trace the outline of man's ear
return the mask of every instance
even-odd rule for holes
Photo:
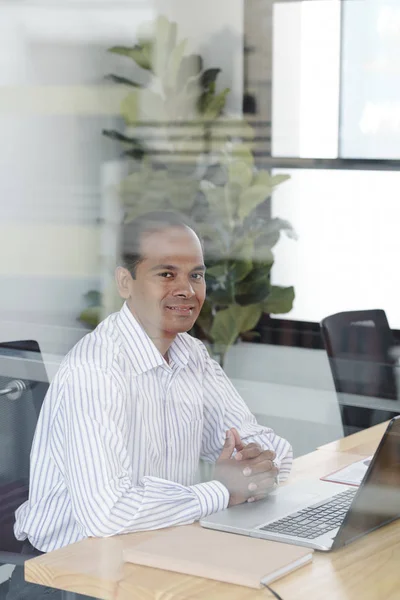
[[[131,295],[131,285],[133,281],[132,274],[125,268],[120,266],[116,268],[115,274],[115,278],[118,290],[121,297],[125,299],[129,299]]]

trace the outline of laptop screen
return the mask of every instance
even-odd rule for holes
[[[333,548],[342,546],[395,519],[400,517],[400,417],[395,417],[390,423],[374,456],[348,512],[336,537]]]

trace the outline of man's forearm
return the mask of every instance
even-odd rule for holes
[[[122,492],[116,490],[108,497],[119,495],[115,502],[103,501],[103,506],[100,500],[93,497],[82,502],[82,497],[78,507],[74,506],[75,517],[88,537],[106,537],[117,534],[161,528],[176,525],[188,524],[226,507],[229,500],[229,494],[223,485],[217,481],[213,481],[190,486],[185,486],[165,480],[152,477],[144,477],[140,486],[136,486]]]

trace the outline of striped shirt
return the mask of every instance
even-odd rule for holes
[[[98,537],[190,523],[228,506],[229,492],[219,480],[195,484],[199,458],[214,463],[221,453],[227,428],[236,427],[245,443],[255,441],[265,449],[274,449],[281,477],[286,478],[291,468],[292,452],[291,445],[268,428],[259,425],[219,365],[210,358],[204,344],[187,334],[178,334],[168,351],[169,365],[125,305],[120,312],[107,317],[94,331],[83,337],[64,359],[49,389],[43,404],[32,447],[29,500],[16,511],[15,536],[20,540],[28,539],[39,550],[47,552],[92,536]]]

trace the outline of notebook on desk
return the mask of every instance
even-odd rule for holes
[[[312,560],[312,550],[284,544],[208,530],[195,526],[181,526],[169,530],[156,532],[152,538],[124,550],[124,561],[147,566],[254,588],[260,588],[304,565]]]

